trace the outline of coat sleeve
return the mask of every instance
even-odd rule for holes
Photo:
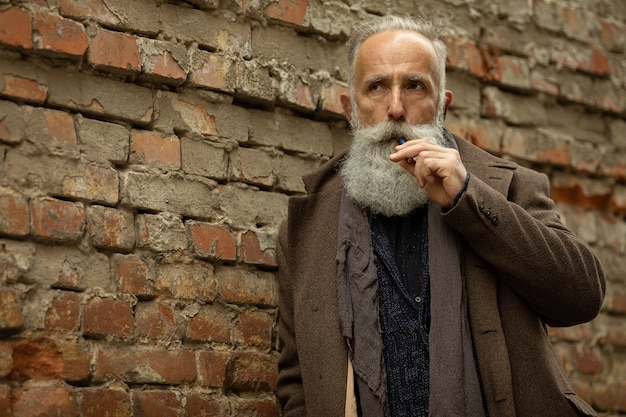
[[[286,242],[287,230],[287,222],[283,222],[279,235],[277,249],[277,253],[279,269],[279,327],[278,331],[280,346],[280,354],[278,362],[278,379],[277,396],[283,411],[283,417],[306,416],[305,405],[301,371],[298,356],[294,325],[294,299],[292,291],[292,277],[289,262],[288,246]]]
[[[520,295],[547,324],[553,326],[569,326],[589,321],[598,314],[604,298],[606,282],[600,262],[587,245],[564,226],[549,195],[549,182],[547,176],[522,167],[517,167],[513,172],[508,194],[504,195],[476,176],[472,175],[465,193],[454,207],[443,215],[447,222],[459,232],[480,257],[496,268],[500,280]]]

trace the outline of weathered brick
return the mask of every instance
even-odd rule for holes
[[[31,201],[32,223],[32,231],[35,236],[46,239],[64,241],[74,241],[79,239],[82,235],[84,229],[86,217],[84,206],[79,203],[75,203],[49,198],[40,198]]]
[[[259,191],[230,184],[230,185],[219,187],[218,192],[212,194],[212,200],[214,207],[218,207],[223,212],[228,213],[232,223],[248,228],[253,227],[259,228],[268,225],[274,225],[278,224],[285,218],[288,198],[285,194],[265,191]]]
[[[266,398],[236,398],[234,401],[234,408],[238,417],[278,417],[280,414],[278,404],[274,400]]]
[[[191,263],[186,260],[184,264],[174,263],[160,265],[156,285],[156,289],[160,295],[172,297],[177,299],[198,300],[205,302],[211,302],[215,301],[217,292],[217,284],[213,275],[213,269],[212,265],[205,262],[199,262]]]
[[[0,94],[38,104],[42,104],[46,99],[48,94],[48,90],[47,86],[42,84],[35,80],[12,74],[7,73],[3,73],[0,82]]]
[[[91,253],[85,253],[77,248],[71,248],[58,245],[37,245],[35,256],[36,261],[25,273],[26,278],[31,282],[35,282],[43,286],[50,286],[55,288],[76,291],[84,291],[89,288],[101,288],[107,290],[111,289],[112,284],[109,260],[105,254],[95,252]]]
[[[259,271],[249,271],[244,269],[231,267],[224,267],[216,270],[215,274],[217,278],[220,293],[225,301],[237,304],[252,304],[273,307],[277,306],[278,298],[277,282],[274,274],[269,272]]]
[[[182,409],[181,394],[176,392],[165,390],[147,390],[143,391],[137,390],[133,390],[132,395],[133,411],[133,415],[140,416],[178,417],[183,415]]]
[[[253,103],[261,103],[264,105],[274,105],[278,92],[278,81],[271,76],[271,65],[260,62],[243,60],[238,62],[236,69],[237,78],[236,83],[236,97],[240,100]]]
[[[531,87],[529,66],[527,61],[521,58],[510,56],[500,56],[498,61],[499,81],[504,85],[523,90],[527,90]]]
[[[157,214],[142,214],[138,215],[136,220],[137,228],[137,246],[144,247],[156,252],[183,251],[187,249],[188,243],[184,224],[180,216],[170,213],[161,213]]]
[[[600,39],[605,47],[610,50],[617,52],[623,52],[626,41],[626,26],[625,24],[612,19],[598,17],[598,22],[600,26]]]
[[[201,307],[195,315],[189,318],[185,335],[185,339],[191,341],[226,343],[230,342],[230,321],[229,312],[222,307],[211,305],[206,305]]]
[[[120,18],[115,13],[110,10],[103,0],[57,0],[57,2],[59,9],[63,15],[78,18],[89,18],[108,25],[116,25],[120,23]]]
[[[34,338],[32,339],[22,339],[12,344],[13,356],[13,367],[10,376],[11,380],[22,381],[33,379],[49,380],[62,379],[69,381],[78,381],[86,379],[90,373],[91,352],[87,348],[73,341],[65,341],[48,338]]]
[[[144,260],[141,256],[132,254],[126,255],[115,254],[112,258],[112,262],[118,289],[123,292],[133,294],[143,298],[153,296],[154,292],[154,273],[153,269],[148,262]]]
[[[555,201],[597,210],[605,210],[611,198],[612,192],[611,186],[608,183],[591,179],[587,180],[573,176],[558,175],[553,178],[552,184],[551,195]]]
[[[127,339],[132,336],[134,328],[134,320],[131,302],[122,299],[95,297],[87,301],[83,308],[82,321],[82,328],[85,335],[96,337],[113,336]]]
[[[31,17],[27,10],[16,7],[10,7],[7,9],[0,11],[0,43],[7,45],[21,47],[27,49],[32,49],[32,28]]]
[[[563,30],[566,36],[586,43],[590,41],[595,28],[593,27],[595,23],[592,14],[580,7],[570,7],[564,6],[562,12]]]
[[[129,132],[127,128],[118,124],[110,123],[82,117],[77,117],[77,132],[81,154],[89,160],[96,162],[104,162],[106,161],[117,164],[124,164],[128,161],[129,149]]]
[[[550,163],[556,165],[568,166],[571,162],[571,156],[569,144],[572,142],[572,138],[566,135],[562,135],[557,132],[544,129],[508,128],[505,132],[502,141],[502,153],[532,161]]]
[[[561,4],[547,0],[535,0],[533,4],[533,19],[536,25],[541,28],[556,32],[562,31],[563,25],[563,7]]]
[[[268,18],[280,20],[284,22],[291,23],[297,25],[303,25],[308,6],[308,0],[279,0],[278,2],[269,4],[266,13]]]
[[[480,119],[469,126],[469,138],[472,143],[481,148],[496,154],[500,154],[502,151],[502,141],[506,130],[506,126],[503,122],[486,119]]]
[[[347,87],[342,83],[332,82],[323,87],[321,98],[321,106],[322,110],[329,112],[334,114],[344,116],[344,111],[340,99],[341,93],[347,93]]]
[[[90,206],[88,210],[87,232],[91,243],[98,248],[128,251],[134,247],[135,243],[134,217],[132,212],[100,206]]]
[[[177,329],[177,325],[176,316],[174,310],[171,306],[161,302],[139,302],[136,307],[135,318],[136,329],[138,336],[156,340],[169,339],[174,335]]]
[[[230,417],[232,414],[229,400],[225,398],[214,398],[202,393],[192,392],[186,396],[186,403],[187,415],[199,417]]]
[[[131,133],[131,138],[129,162],[136,164],[147,164],[174,170],[180,169],[181,165],[181,146],[179,138],[174,135],[165,136],[157,132],[133,130]]]
[[[102,29],[89,41],[88,62],[97,68],[107,69],[117,71],[124,73],[137,73],[141,70],[140,53],[135,36],[129,34],[109,31]]]
[[[33,16],[33,29],[38,33],[38,37],[35,43],[35,49],[40,49],[73,57],[79,58],[86,52],[88,45],[87,35],[83,25],[72,20],[46,13],[35,13]]]
[[[23,323],[21,300],[21,294],[16,290],[4,287],[0,287],[0,329],[5,330],[11,330],[20,328]]]
[[[143,74],[141,78],[150,81],[175,85],[180,85],[187,80],[187,73],[190,67],[190,59],[188,55],[188,51],[185,46],[170,42],[148,39],[141,39],[139,43],[141,50],[141,59]]]
[[[304,193],[305,189],[302,177],[307,174],[316,170],[326,158],[316,159],[318,158],[304,158],[294,155],[284,154],[276,159],[275,171],[277,174],[276,189],[289,192]]]
[[[235,20],[230,20],[219,16],[215,16],[202,11],[170,4],[163,4],[160,8],[159,26],[166,36],[171,36],[186,41],[196,42],[205,49],[226,51],[250,59],[251,41],[250,26]]]
[[[168,93],[158,92],[156,101],[158,112],[158,118],[154,128],[168,132],[175,132],[193,136],[213,136],[218,135],[215,116],[207,105],[196,98],[189,98]]]
[[[232,261],[236,259],[237,249],[235,237],[227,226],[194,221],[187,221],[186,225],[190,239],[195,255],[202,259],[214,259],[219,260]]]
[[[275,389],[276,387],[278,373],[275,359],[270,355],[253,352],[244,351],[240,352],[233,352],[227,371],[227,381],[228,387],[235,390],[248,391],[270,391]]]
[[[276,163],[274,157],[266,152],[256,149],[239,147],[232,152],[230,156],[230,179],[236,181],[242,181],[261,186],[268,187],[273,187],[277,179],[274,171]]]
[[[621,214],[626,214],[626,187],[618,184],[615,187],[611,200],[611,210],[616,213]]]
[[[202,350],[198,352],[198,382],[204,386],[220,388],[223,387],[226,379],[226,371],[230,357],[229,353],[218,351]]]
[[[272,340],[271,336],[272,334],[273,320],[272,316],[265,312],[261,311],[245,311],[240,314],[235,326],[235,339],[237,342],[247,346],[259,348],[265,350],[271,347]]]
[[[184,348],[163,349],[156,347],[140,347],[130,350],[125,347],[117,347],[110,345],[100,345],[96,350],[94,376],[94,381],[102,381],[114,379],[126,382],[135,383],[178,384],[195,381],[196,375],[196,366],[193,352]]]
[[[621,149],[613,152],[607,153],[604,155],[602,163],[599,168],[602,175],[620,180],[626,179],[626,150]]]
[[[241,234],[241,260],[246,263],[268,266],[274,267],[277,266],[276,251],[275,253],[276,243],[276,236],[273,232],[269,234],[258,231],[257,232],[250,230]]]
[[[160,212],[172,212],[183,216],[207,218],[211,218],[214,212],[210,203],[215,199],[211,184],[197,179],[184,178],[177,176],[162,176],[141,172],[129,172],[121,175],[121,202],[134,208],[152,210]]]
[[[0,343],[0,378],[4,378],[11,372],[13,365],[13,349],[9,343]],[[0,389],[5,385],[0,384]]]
[[[12,393],[13,399],[13,410],[14,416],[24,417],[61,416],[76,416],[78,412],[77,402],[75,396],[75,389],[67,384],[53,382],[48,385],[43,385],[20,387],[14,388]]]
[[[324,123],[306,120],[280,114],[254,110],[250,112],[250,144],[265,146],[272,146],[294,151],[332,156],[332,137],[328,125]]]
[[[47,75],[49,90],[48,102],[53,105],[72,109],[90,114],[102,115],[132,122],[142,125],[151,122],[153,114],[153,93],[149,88],[80,72],[62,71],[58,69],[49,71]]]
[[[22,194],[5,187],[0,187],[0,235],[19,236],[24,236],[28,235],[30,226],[30,212],[27,197]]]
[[[541,106],[538,106],[531,97],[525,96],[520,96],[505,92],[495,87],[490,86],[483,89],[482,94],[482,115],[489,117],[497,117],[512,125],[549,125],[545,109]]]
[[[229,162],[228,153],[223,145],[205,140],[199,140],[183,137],[181,143],[182,168],[185,173],[199,175],[220,181],[226,179],[228,170]]]
[[[194,55],[194,66],[190,80],[193,86],[204,87],[228,93],[234,93],[237,79],[234,70],[238,63],[237,59],[203,51],[197,51]]]
[[[0,415],[7,417],[15,417],[12,411],[11,400],[11,386],[4,384],[0,384]]]
[[[75,292],[63,291],[52,300],[49,308],[47,309],[45,319],[45,328],[48,330],[55,330],[78,331],[80,324],[80,300],[78,296]]]
[[[583,373],[588,374],[602,374],[604,367],[599,350],[590,346],[583,345],[576,348],[576,352],[577,370]]]
[[[82,417],[131,417],[131,405],[130,394],[126,391],[120,389],[98,388],[85,388],[79,390],[80,404],[80,412]]]

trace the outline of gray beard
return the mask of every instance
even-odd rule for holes
[[[390,161],[389,155],[394,152],[394,148],[397,144],[397,138],[403,137],[407,140],[416,139],[422,137],[428,138],[442,146],[446,146],[443,134],[443,127],[436,125],[415,125],[405,122],[385,121],[375,126],[366,128],[356,127],[353,131],[353,141],[340,170],[348,196],[358,204],[369,209],[374,214],[381,214],[385,216],[405,216],[415,209],[428,203],[430,199],[424,189],[420,188],[414,176],[403,168],[398,163]]]

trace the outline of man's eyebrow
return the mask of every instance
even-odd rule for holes
[[[373,75],[364,79],[364,82],[367,84],[372,84],[380,82],[388,78],[389,77],[387,77],[380,75]]]

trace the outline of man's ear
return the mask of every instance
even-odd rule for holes
[[[448,107],[449,106],[451,102],[453,97],[453,93],[449,90],[446,90],[445,93],[445,100],[443,112],[444,120],[446,115]]]
[[[341,102],[346,118],[351,125],[352,121],[352,106],[348,93],[344,92],[340,94],[340,98]]]

